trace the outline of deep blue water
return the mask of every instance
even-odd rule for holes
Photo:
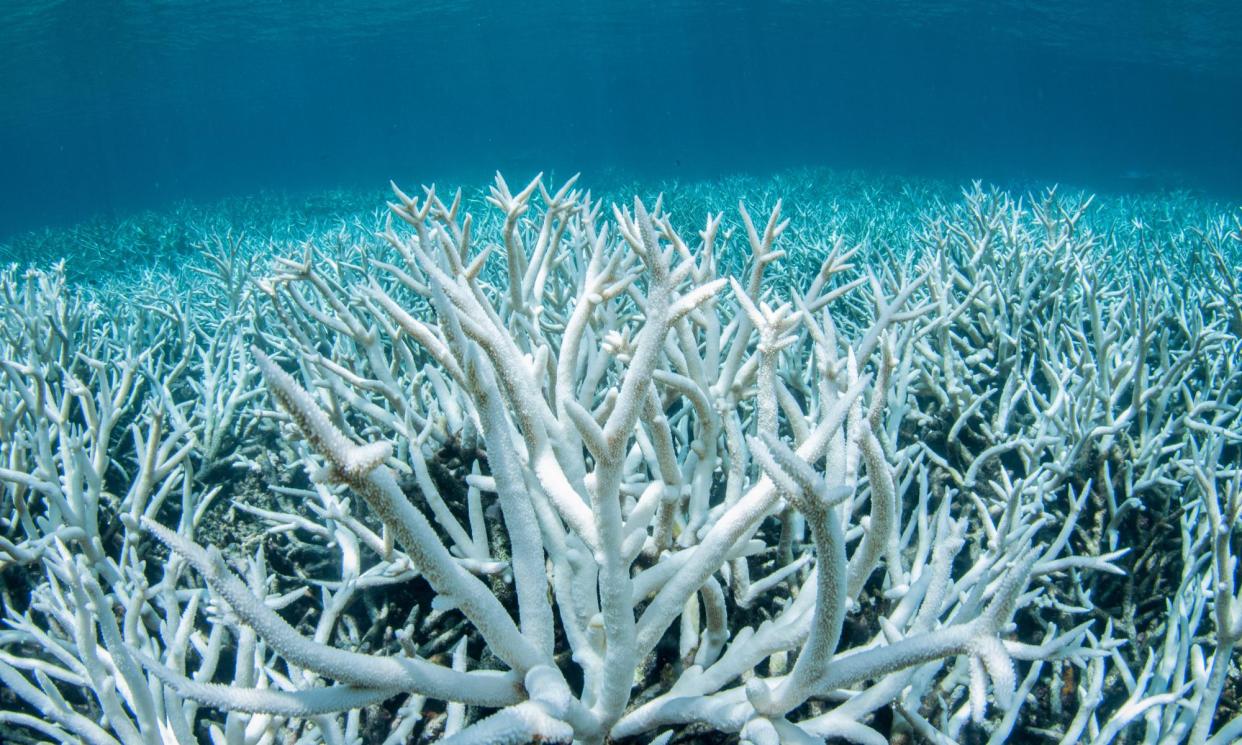
[[[1054,180],[1098,189],[1183,187],[1242,201],[1242,4],[1235,0],[1056,2],[785,1],[781,2],[420,2],[385,0],[334,3],[98,0],[9,2],[0,10],[0,239],[22,229],[261,189],[304,190],[450,179],[482,183],[497,167],[523,177],[536,170],[660,178],[770,171],[793,165],[856,167],[1013,183]]]

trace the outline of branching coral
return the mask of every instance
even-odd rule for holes
[[[7,630],[0,632],[0,678],[23,703],[0,717],[38,739],[257,742],[276,736],[322,742],[443,737],[453,742],[646,740],[710,728],[753,743],[962,739],[971,730],[1001,741],[1022,730],[1069,742],[1124,737],[1223,742],[1240,728],[1221,705],[1241,631],[1233,584],[1242,412],[1233,297],[1241,231],[1224,221],[1180,236],[1210,261],[1161,259],[1141,220],[1106,227],[1110,209],[1049,193],[1028,203],[977,187],[920,221],[871,195],[849,217],[799,208],[799,226],[775,202],[766,220],[710,214],[693,240],[661,199],[610,209],[570,181],[554,191],[538,178],[516,193],[500,176],[485,202],[398,190],[377,244],[360,231],[274,262],[273,273],[254,284],[238,239],[210,252],[195,304],[150,300],[124,316],[84,302],[51,274],[5,275],[1,561],[5,562]],[[244,545],[219,543],[220,489],[234,498]],[[873,238],[855,243],[828,230],[864,224]],[[266,499],[242,498],[240,479],[267,484]],[[1143,595],[1172,581],[1163,609]],[[1208,290],[1186,293],[1191,277],[1206,277]],[[896,235],[912,242],[903,252],[883,244]],[[1106,258],[1125,246],[1120,268]]]

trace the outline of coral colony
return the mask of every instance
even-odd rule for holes
[[[605,199],[540,177],[516,191],[498,176],[488,196],[394,191],[388,215],[361,210],[338,224],[250,214],[269,237],[202,228],[198,256],[163,248],[186,266],[162,273],[157,255],[132,272],[67,281],[77,250],[102,265],[142,262],[131,247],[45,235],[0,276],[0,682],[0,734],[10,742],[215,743],[835,742],[1232,742],[1242,736],[1236,649],[1242,638],[1236,563],[1242,548],[1242,218],[1183,193],[1143,199],[1043,192],[1021,197],[975,185],[958,194],[917,183],[884,184],[848,174],[801,172]],[[66,264],[32,266],[61,244]]]

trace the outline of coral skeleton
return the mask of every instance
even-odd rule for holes
[[[1044,192],[1022,199],[975,184],[955,198],[912,183],[898,190],[815,172],[792,172],[768,182],[732,184],[764,217],[742,205],[717,212],[721,184],[607,204],[569,180],[557,186],[538,176],[516,192],[499,174],[487,195],[393,192],[387,216],[362,214],[337,226],[303,225],[301,245],[205,227],[190,271],[75,287],[61,265],[0,272],[0,733],[16,742],[357,743],[695,742],[725,735],[744,743],[1002,742],[1019,737],[1061,742],[1227,743],[1242,737],[1237,691],[1242,599],[1235,577],[1242,514],[1242,222],[1179,195],[1159,204]],[[271,234],[299,235],[299,225],[280,223]]]

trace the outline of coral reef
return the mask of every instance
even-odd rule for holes
[[[956,195],[942,185],[801,170],[770,179],[666,186],[664,196],[595,198],[572,180],[511,188],[501,176],[486,194],[395,193],[389,211],[298,223],[261,209],[260,231],[221,217],[176,232],[180,266],[106,279],[97,268],[133,260],[141,225],[118,230],[115,252],[93,227],[89,283],[66,281],[79,233],[40,236],[66,263],[0,272],[0,732],[14,742],[690,742],[716,732],[747,743],[884,742],[1231,742],[1242,735],[1236,666],[1242,607],[1234,573],[1242,539],[1242,217],[1186,195],[1093,198],[1049,190],[1024,198],[976,184]]]

